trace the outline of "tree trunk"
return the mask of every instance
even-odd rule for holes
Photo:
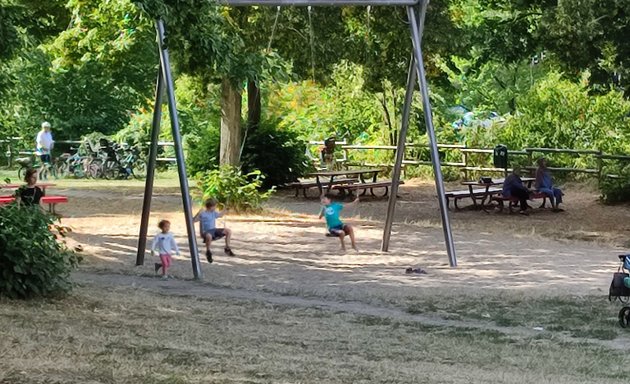
[[[247,87],[248,105],[248,130],[255,130],[259,126],[261,118],[261,99],[260,90],[257,84],[253,81],[248,81]]]
[[[221,125],[220,158],[220,164],[238,166],[240,162],[241,131],[241,109],[242,105],[241,94],[241,90],[235,87],[229,80],[224,78],[221,87]]]
[[[391,117],[387,104],[386,92],[385,89],[382,93],[382,98],[380,101],[383,108],[384,115],[386,124],[387,124],[388,128],[387,135],[388,133],[389,139],[389,145],[393,145],[394,140],[392,136],[392,130],[393,130]]]

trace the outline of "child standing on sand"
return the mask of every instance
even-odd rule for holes
[[[344,207],[341,203],[332,201],[332,196],[328,194],[321,197],[321,202],[323,206],[320,212],[319,218],[325,217],[327,228],[330,235],[339,237],[342,251],[346,251],[344,238],[347,234],[350,237],[351,245],[354,250],[358,251],[355,241],[354,229],[351,225],[345,224],[341,221],[339,216]],[[355,205],[360,201],[358,196],[353,202],[347,205]]]
[[[173,252],[178,255],[180,254],[178,247],[172,234],[169,232],[170,228],[170,222],[167,220],[162,220],[157,224],[161,231],[161,232],[156,235],[153,241],[152,248],[152,253],[156,253],[160,259],[160,263],[155,263],[155,269],[156,275],[160,268],[162,268],[162,278],[167,279],[168,277],[168,269],[171,265],[171,256]]]

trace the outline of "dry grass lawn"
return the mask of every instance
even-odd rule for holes
[[[226,222],[235,232],[233,259],[221,255],[222,243],[214,245],[216,260],[211,266],[203,260],[204,282],[192,282],[177,182],[172,176],[159,178],[151,216],[152,234],[159,219],[168,218],[184,254],[176,259],[171,273],[177,278],[165,281],[153,277],[152,260],[149,255],[144,266],[135,267],[138,225],[142,201],[142,182],[135,181],[96,182],[79,180],[60,181],[54,192],[70,196],[69,205],[60,208],[64,223],[75,229],[69,243],[83,245],[85,261],[75,279],[81,284],[68,298],[27,302],[0,300],[0,383],[510,383],[618,383],[630,375],[629,336],[615,323],[620,304],[609,304],[605,297],[612,272],[616,270],[616,253],[623,250],[630,208],[601,206],[591,187],[577,184],[567,189],[567,212],[558,215],[541,209],[528,217],[480,213],[468,210],[451,213],[460,268],[448,268],[432,184],[408,182],[402,190],[390,254],[379,253],[386,202],[368,199],[343,214],[358,230],[360,253],[339,254],[337,240],[323,237],[323,224],[317,221],[318,200],[296,199],[283,192],[274,197],[263,215],[228,217]],[[426,268],[428,275],[408,276],[403,270],[409,266]]]
[[[618,383],[630,375],[627,354],[594,345],[562,342],[546,336],[510,336],[499,332],[460,328],[426,326],[421,323],[310,308],[267,304],[255,301],[214,299],[206,300],[194,297],[162,295],[143,290],[128,288],[105,289],[101,287],[84,286],[67,299],[42,302],[2,302],[0,306],[0,383],[369,383],[571,383]]]

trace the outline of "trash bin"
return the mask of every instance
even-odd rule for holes
[[[499,144],[494,148],[493,155],[493,162],[495,168],[508,169],[508,149],[505,145]]]

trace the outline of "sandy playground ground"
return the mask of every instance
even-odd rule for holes
[[[448,265],[434,187],[426,183],[409,183],[402,189],[389,253],[379,252],[387,199],[365,198],[358,206],[344,210],[345,221],[356,226],[360,252],[340,253],[337,239],[324,237],[324,224],[317,219],[319,204],[317,199],[293,198],[289,192],[279,192],[268,204],[268,212],[258,216],[230,216],[218,222],[219,226],[225,224],[234,230],[233,247],[238,257],[223,257],[223,240],[213,245],[216,262],[211,266],[202,258],[204,280],[218,285],[282,293],[293,292],[325,294],[346,299],[358,299],[381,292],[386,295],[405,296],[421,288],[477,290],[510,289],[543,294],[562,292],[577,294],[605,293],[611,273],[617,266],[617,254],[623,251],[630,215],[629,207],[608,207],[598,203],[596,193],[581,185],[576,193],[567,190],[566,213],[553,213],[549,210],[536,210],[529,217],[466,210],[450,213],[459,265],[455,270]],[[108,270],[125,273],[152,273],[152,260],[149,254],[144,267],[134,267],[143,191],[140,183],[133,186],[89,188],[64,188],[57,191],[70,197],[70,203],[60,208],[64,223],[75,229],[71,239],[84,246],[87,259],[83,268]],[[163,218],[169,219],[183,254],[175,263],[173,274],[180,278],[192,277],[180,197],[177,187],[157,188],[152,210],[150,234],[157,232],[156,223]],[[404,269],[410,267],[424,267],[430,274],[419,277],[405,276]]]
[[[335,382],[354,383],[614,383],[630,375],[629,336],[615,323],[619,305],[606,302],[609,281],[618,264],[616,255],[625,249],[629,206],[603,207],[592,187],[570,184],[566,191],[567,211],[561,214],[539,209],[527,217],[465,210],[451,213],[459,265],[456,269],[448,266],[434,187],[424,182],[408,182],[402,189],[389,253],[379,252],[386,199],[365,199],[355,208],[345,209],[346,221],[356,227],[360,252],[339,253],[338,239],[324,237],[324,224],[317,220],[318,199],[294,198],[290,192],[279,192],[269,201],[264,215],[228,216],[224,223],[233,229],[235,258],[222,255],[223,241],[214,244],[215,263],[209,265],[202,256],[203,282],[193,282],[179,191],[173,179],[160,179],[154,195],[150,234],[155,233],[158,219],[169,219],[184,255],[175,258],[171,281],[153,277],[153,259],[147,253],[145,266],[135,267],[138,228],[143,194],[141,182],[60,181],[54,192],[70,196],[70,203],[59,208],[64,224],[73,227],[69,245],[82,244],[85,260],[74,278],[80,285],[67,300],[27,304],[0,302],[0,383],[320,383]],[[406,267],[422,267],[427,275],[405,275]]]

